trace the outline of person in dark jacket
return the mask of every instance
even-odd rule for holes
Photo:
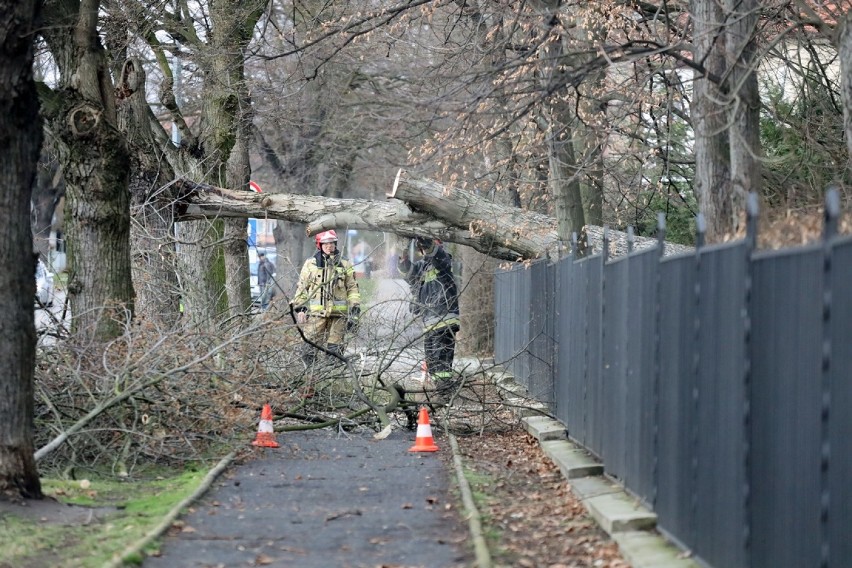
[[[257,281],[260,294],[259,299],[262,311],[267,311],[270,300],[274,297],[275,293],[274,286],[274,278],[276,274],[275,267],[271,261],[266,256],[261,250],[258,254]]]
[[[416,237],[415,245],[422,258],[413,263],[406,251],[399,262],[398,269],[410,285],[414,299],[411,310],[423,321],[425,359],[428,372],[434,381],[439,393],[451,384],[456,335],[459,330],[458,288],[452,272],[452,256],[446,251],[438,240],[425,237]]]

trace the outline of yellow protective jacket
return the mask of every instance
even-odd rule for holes
[[[303,265],[293,303],[295,309],[305,308],[309,315],[325,317],[346,317],[351,306],[360,306],[361,300],[353,266],[349,261],[343,260],[337,252],[327,257],[319,250],[315,255],[309,258]]]

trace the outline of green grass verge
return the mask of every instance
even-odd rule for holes
[[[26,566],[31,568],[60,566],[74,568],[100,567],[152,530],[174,506],[194,491],[205,477],[207,470],[185,472],[166,477],[143,481],[127,481],[93,480],[89,482],[42,479],[42,487],[45,495],[53,497],[63,503],[86,507],[111,508],[94,511],[90,521],[72,524],[58,523],[56,518],[33,519],[11,513],[0,518],[0,566]]]
[[[494,524],[492,517],[489,513],[490,507],[494,505],[496,500],[489,492],[489,486],[495,482],[492,476],[475,471],[464,465],[463,473],[470,487],[473,501],[479,513],[482,526],[482,531],[490,551],[498,557],[502,556],[504,552],[500,546],[502,530]]]

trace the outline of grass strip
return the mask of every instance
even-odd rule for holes
[[[236,456],[236,452],[231,452],[226,456],[212,469],[208,473],[194,492],[185,498],[169,511],[162,521],[142,538],[120,553],[116,555],[106,567],[113,568],[119,568],[128,563],[141,564],[142,557],[142,550],[168,529],[183,510],[203,495],[209,488],[215,480],[230,464]]]
[[[467,513],[469,527],[473,541],[476,560],[478,568],[492,568],[492,559],[483,532],[480,513],[476,507],[468,481],[464,473],[459,449],[456,438],[452,433],[448,435],[453,455],[453,459],[462,501]]]

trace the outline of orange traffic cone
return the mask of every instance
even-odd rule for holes
[[[420,407],[417,430],[415,443],[413,447],[408,450],[411,452],[433,452],[439,449],[434,443],[427,409],[424,407]]]
[[[252,443],[252,445],[262,447],[278,448],[280,446],[275,439],[272,420],[273,418],[270,404],[264,404],[262,411],[258,431],[255,439]]]

